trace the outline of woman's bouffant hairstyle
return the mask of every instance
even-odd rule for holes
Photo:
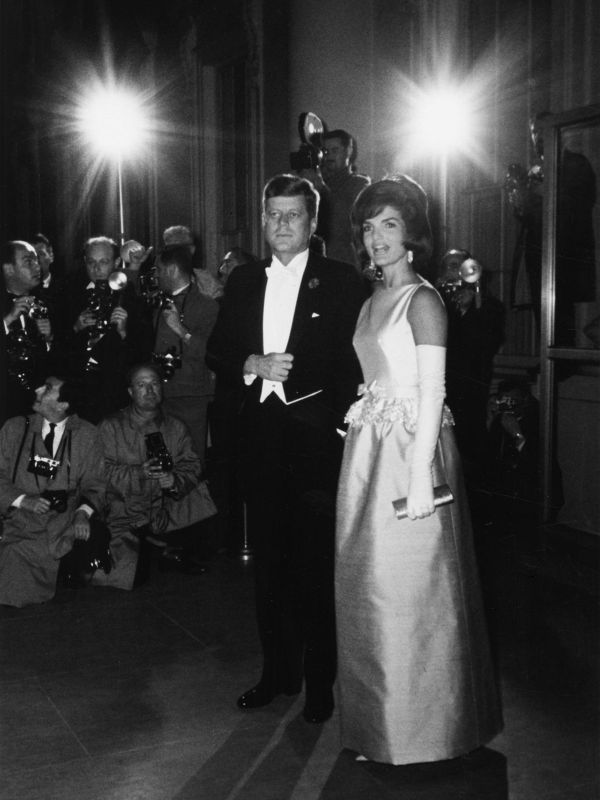
[[[362,226],[366,219],[371,219],[381,213],[386,206],[392,207],[398,211],[405,225],[407,237],[404,243],[406,248],[413,252],[413,266],[416,271],[428,278],[433,277],[428,274],[428,267],[432,252],[432,234],[428,214],[428,200],[424,189],[414,180],[406,175],[399,175],[378,181],[364,188],[355,200],[351,213],[351,220],[354,246],[362,265],[368,263],[368,256],[364,247]]]

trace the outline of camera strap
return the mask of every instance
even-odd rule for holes
[[[12,482],[14,484],[16,480],[17,471],[23,450],[25,441],[29,428],[30,421],[28,416],[24,416],[24,429],[19,448],[13,471]]]

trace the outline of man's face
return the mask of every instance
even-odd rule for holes
[[[35,400],[32,407],[33,411],[39,414],[50,421],[59,422],[67,416],[68,403],[64,402],[59,399],[60,388],[64,382],[53,376],[49,376],[43,385],[39,386],[35,391]]]
[[[29,244],[24,242],[16,247],[15,254],[14,263],[8,266],[6,274],[12,278],[11,285],[21,293],[27,293],[39,285],[41,278],[41,273],[37,255],[35,249]]]
[[[307,249],[310,237],[316,230],[316,220],[310,218],[307,210],[305,197],[301,195],[289,197],[275,197],[267,199],[263,213],[263,226],[266,241],[270,245],[272,252],[283,264],[287,264],[299,253]]]
[[[138,411],[154,411],[158,409],[162,401],[162,383],[157,374],[151,369],[144,368],[138,370],[133,376],[131,384],[128,389],[134,409]]]
[[[114,258],[112,247],[106,243],[97,243],[89,247],[85,254],[85,264],[89,280],[95,282],[98,280],[106,280],[111,273],[117,269],[119,259]]]
[[[175,288],[175,283],[173,277],[173,269],[171,266],[163,263],[159,258],[156,263],[156,272],[159,289],[168,294],[172,293]]]
[[[458,283],[461,279],[459,270],[461,265],[465,259],[464,255],[459,253],[453,253],[443,257],[440,279],[440,283]]]
[[[43,242],[39,242],[34,245],[35,250],[37,254],[42,278],[46,278],[49,273],[50,267],[54,259],[52,247],[47,245]]]
[[[334,174],[340,172],[347,172],[349,168],[351,152],[351,147],[345,147],[340,138],[335,137],[324,140],[324,154],[323,169],[325,173]]]

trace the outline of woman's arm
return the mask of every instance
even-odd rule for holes
[[[445,370],[447,322],[445,308],[439,294],[424,286],[414,294],[409,308],[408,316],[416,346],[419,393],[419,405],[414,446],[409,472],[409,485],[407,499],[408,518],[414,519],[426,517],[435,511],[433,491],[432,465],[439,436],[443,404],[445,396]]]

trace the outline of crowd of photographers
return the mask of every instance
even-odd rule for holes
[[[198,278],[192,233],[182,225],[164,231],[164,245],[156,256],[133,241],[121,248],[107,236],[92,237],[84,243],[81,266],[67,280],[53,268],[54,254],[50,241],[40,233],[29,241],[15,240],[5,244],[2,251],[2,370],[5,377],[0,454],[0,495],[3,514],[0,544],[0,603],[19,606],[53,596],[60,562],[66,579],[72,582],[94,575],[95,582],[127,589],[143,579],[145,555],[150,547],[158,548],[166,567],[202,573],[199,523],[217,512],[204,481],[208,407],[215,394],[214,376],[205,363],[206,342],[216,320],[222,284],[208,273]]]

